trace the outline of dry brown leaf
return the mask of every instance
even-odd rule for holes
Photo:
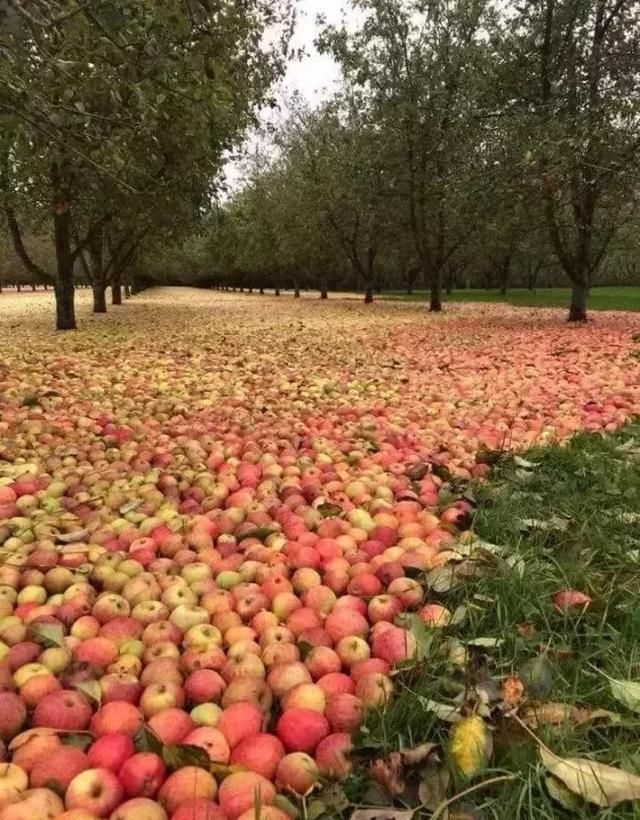
[[[568,721],[578,724],[581,719],[581,713],[579,709],[573,705],[555,702],[549,702],[545,703],[538,703],[525,706],[520,713],[520,717],[526,725],[533,729],[537,728],[541,725],[547,725],[558,726]]]
[[[543,764],[554,777],[561,781],[575,794],[587,801],[604,808],[615,806],[622,802],[640,799],[640,777],[624,770],[582,758],[562,758],[541,746],[539,750]]]

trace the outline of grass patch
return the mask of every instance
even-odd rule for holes
[[[469,302],[502,303],[523,307],[556,307],[569,308],[571,293],[570,288],[541,288],[534,291],[523,289],[510,289],[505,296],[495,289],[480,289],[456,290],[452,294],[443,296],[444,302]],[[640,287],[602,287],[591,289],[587,309],[596,310],[619,310],[640,311]],[[416,291],[408,296],[403,290],[385,291],[379,298],[397,300],[422,302],[428,299],[428,291]]]
[[[426,700],[455,704],[463,711],[479,710],[492,730],[494,752],[490,764],[471,783],[511,774],[514,778],[470,795],[469,817],[506,818],[543,818],[597,817],[623,820],[640,817],[640,801],[598,810],[586,804],[566,810],[550,796],[535,743],[500,705],[503,679],[521,673],[526,663],[543,656],[549,665],[549,680],[543,680],[538,702],[566,704],[569,716],[557,725],[542,723],[533,730],[551,750],[562,757],[584,757],[640,774],[640,714],[613,698],[607,677],[640,682],[640,425],[632,424],[614,436],[580,434],[564,446],[537,448],[525,453],[525,462],[505,456],[494,468],[489,481],[475,488],[478,507],[473,529],[480,540],[503,548],[494,570],[440,593],[430,592],[427,598],[465,616],[460,624],[434,631],[427,665],[398,673],[395,698],[385,710],[371,714],[359,738],[364,758],[379,757],[426,742],[437,743],[445,760],[450,725],[423,707]],[[586,610],[558,611],[552,604],[553,595],[566,587],[581,590],[594,600]],[[380,798],[379,789],[372,795],[367,779],[360,774],[345,783],[350,799],[367,803]],[[584,719],[596,709],[615,713],[616,719]],[[452,777],[447,793],[450,797],[468,786]],[[453,662],[460,643],[468,649],[467,661],[461,664]],[[400,801],[411,804],[417,792],[411,793],[411,775]],[[485,646],[470,646],[480,637]]]

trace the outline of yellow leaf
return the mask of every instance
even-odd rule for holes
[[[471,778],[487,765],[492,754],[493,746],[491,735],[484,721],[478,715],[473,715],[455,724],[451,730],[449,738],[449,754],[457,769],[464,777]]]

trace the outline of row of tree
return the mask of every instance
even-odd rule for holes
[[[95,311],[106,311],[105,289],[111,284],[114,304],[121,302],[121,285],[159,243],[180,244],[185,236],[196,234],[212,208],[226,156],[252,123],[258,106],[269,102],[270,87],[283,70],[293,17],[290,0],[161,0],[7,0],[0,10],[0,198],[2,226],[31,283],[49,283],[55,290],[57,329],[75,328],[74,285],[76,279],[92,282]]]
[[[481,0],[351,0],[362,22],[356,27],[324,27],[318,46],[338,60],[344,74],[341,92],[314,111],[295,98],[269,149],[255,157],[245,185],[181,251],[190,259],[189,273],[224,283],[258,287],[359,286],[369,301],[376,288],[425,286],[430,292],[430,310],[440,311],[444,289],[453,287],[557,284],[568,279],[572,286],[570,320],[585,320],[589,285],[602,281],[637,283],[637,208],[640,162],[640,2],[636,0],[530,0],[517,4]]]

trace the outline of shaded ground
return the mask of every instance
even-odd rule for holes
[[[445,302],[468,302],[503,303],[523,307],[562,307],[567,308],[570,302],[571,292],[569,288],[538,288],[533,291],[526,289],[509,289],[506,295],[495,289],[480,289],[458,290],[444,297]],[[594,310],[621,310],[636,311],[640,310],[640,287],[598,287],[591,289],[587,308]],[[426,291],[416,291],[408,296],[405,291],[386,291],[383,298],[411,301],[427,301],[428,296]]]

